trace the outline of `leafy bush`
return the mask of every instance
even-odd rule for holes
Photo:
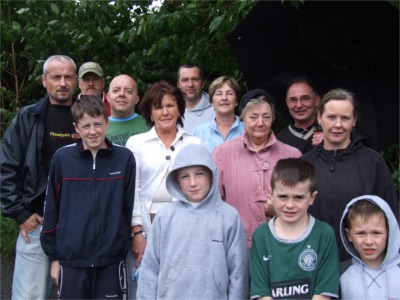
[[[5,217],[1,215],[0,216],[0,251],[1,257],[10,257],[15,256],[15,245],[19,231],[19,228],[14,220]]]
[[[387,163],[390,169],[394,183],[398,193],[400,192],[400,147],[399,143],[395,143],[391,145],[390,145],[384,149],[381,153],[381,154]]]

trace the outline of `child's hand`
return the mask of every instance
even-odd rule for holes
[[[52,261],[51,265],[51,269],[50,273],[51,277],[55,282],[57,286],[59,285],[60,267],[59,261],[57,260],[53,261]]]

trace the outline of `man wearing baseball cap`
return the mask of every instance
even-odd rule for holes
[[[78,72],[78,84],[81,92],[78,96],[79,99],[81,94],[88,95],[95,95],[99,97],[106,104],[108,116],[112,115],[111,114],[111,109],[110,104],[107,98],[107,94],[104,91],[105,84],[104,73],[102,67],[98,63],[92,62],[87,62],[82,64]]]

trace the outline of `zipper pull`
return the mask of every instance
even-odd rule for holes
[[[97,169],[96,168],[96,162],[97,161],[93,160],[93,170]]]

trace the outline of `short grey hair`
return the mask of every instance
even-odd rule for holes
[[[76,69],[77,70],[75,62],[69,57],[65,55],[53,55],[46,59],[46,60],[43,66],[43,75],[46,75],[48,70],[49,63],[53,60],[62,61],[68,61],[72,64],[74,68],[74,72],[76,73]]]
[[[267,97],[263,95],[260,95],[248,101],[245,106],[242,110],[242,112],[240,116],[240,119],[243,120],[244,118],[245,113],[247,112],[248,108],[254,105],[264,103],[264,102],[269,104],[271,106],[272,116],[274,121],[275,119],[275,115],[274,104],[272,100]]]

